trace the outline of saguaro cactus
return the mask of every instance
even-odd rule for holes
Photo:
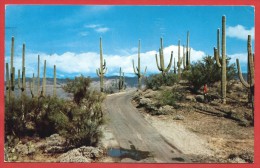
[[[250,93],[248,97],[248,101],[249,103],[253,103],[254,101],[254,54],[252,53],[251,40],[251,35],[248,35],[247,47],[248,53],[248,78],[247,83],[244,79],[242,75],[242,73],[240,67],[239,59],[236,59],[237,67],[239,78],[242,84],[247,88],[248,88],[249,92]]]
[[[176,66],[175,57],[174,60],[174,74],[178,73],[176,71]]]
[[[183,68],[185,71],[186,67],[186,57],[185,50],[185,46],[183,44]]]
[[[190,54],[189,41],[189,30],[187,33],[187,39],[186,52],[186,69],[189,69],[190,65]]]
[[[26,70],[25,67],[25,44],[23,44],[22,55],[22,88],[21,86],[22,95],[25,95],[26,93],[26,85],[25,70]]]
[[[221,74],[222,72],[221,79],[221,91],[222,103],[225,104],[226,102],[226,87],[227,83],[226,64],[226,31],[225,33],[226,25],[226,17],[224,16],[222,16],[222,63],[220,63],[219,58],[220,60],[219,51],[220,50],[218,47],[218,49],[214,47],[214,56],[216,60],[218,67],[222,68],[221,69]],[[219,48],[219,30],[218,28],[217,35],[217,45]]]
[[[38,55],[38,65],[37,78],[37,96],[39,96],[40,92],[40,55]]]
[[[46,91],[46,60],[44,60],[44,71],[42,85],[42,89],[41,96],[45,97]]]
[[[30,82],[30,90],[32,98],[34,98],[34,87],[35,83],[34,74],[33,72],[33,76]]]
[[[9,65],[10,64],[6,63],[6,99],[8,102],[9,104],[10,102],[10,98],[11,88],[10,85],[11,87],[10,83],[9,74],[10,76],[9,71]]]
[[[142,82],[141,81],[142,77],[145,75],[147,68],[146,66],[145,70],[143,74],[141,74],[140,59],[140,44],[141,46],[140,41],[139,39],[138,52],[138,68],[137,66],[135,71],[135,69],[134,60],[132,60],[134,72],[137,76],[138,78],[138,89],[141,89]]]
[[[53,97],[56,97],[56,65],[54,65],[54,77],[52,78],[54,78],[53,91]]]
[[[180,55],[180,39],[178,42],[178,59],[177,63],[178,71],[178,77],[180,80],[181,74],[181,69],[182,59]]]
[[[100,38],[100,68],[96,69],[96,72],[97,74],[100,78],[100,91],[103,92],[104,90],[104,74],[105,74],[107,70],[106,66],[106,62],[104,58],[104,64],[103,61],[102,44],[102,38]]]
[[[18,82],[18,89],[22,88],[21,87],[20,76],[20,69],[18,69],[18,80],[17,78]]]
[[[121,66],[119,72],[118,86],[119,92],[123,89],[125,88],[125,81],[124,72],[121,71]]]
[[[167,67],[166,69],[164,65],[164,60],[163,45],[163,40],[161,37],[160,41],[161,43],[161,47],[159,49],[160,65],[159,65],[157,57],[157,54],[155,54],[156,62],[158,70],[161,71],[163,76],[167,75],[166,74],[170,69],[172,64],[173,52],[172,50],[171,52],[171,56],[170,61]]]

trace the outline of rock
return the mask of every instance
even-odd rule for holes
[[[15,147],[16,151],[23,156],[28,155],[29,151],[28,146],[25,144],[18,143]]]
[[[184,120],[185,118],[185,117],[181,115],[177,115],[173,117],[173,120]]]
[[[152,98],[156,96],[157,92],[158,91],[154,91],[150,89],[147,89],[144,93],[144,97],[147,98]]]
[[[50,136],[51,137],[46,138],[46,147],[45,152],[48,153],[57,153],[64,152],[65,150],[65,142],[66,142],[65,138],[62,137],[58,134],[54,134]]]
[[[104,155],[104,150],[100,148],[96,147],[88,146],[82,146],[82,147],[68,151],[69,152],[65,153],[58,157],[57,161],[60,162],[90,162],[95,159],[100,158]]]
[[[196,95],[195,98],[197,102],[203,103],[204,101],[204,95]]]
[[[99,158],[103,156],[104,152],[102,149],[93,147],[91,146],[89,146],[85,147],[87,146],[83,146],[79,148],[79,150],[82,154],[83,156],[89,158],[94,159]]]
[[[79,152],[79,149],[75,149],[68,151],[68,152],[61,155],[57,158],[57,161],[60,162],[91,162],[91,159],[89,159],[83,156],[82,153]]]
[[[139,104],[142,106],[146,106],[152,104],[152,100],[151,100],[148,98],[141,98]]]
[[[196,101],[195,97],[192,95],[187,95],[185,98],[186,100],[194,102]]]
[[[163,106],[159,108],[159,112],[163,114],[168,114],[172,112],[173,110],[172,106],[166,105],[164,106]]]

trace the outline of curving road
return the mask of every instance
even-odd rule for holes
[[[172,144],[166,141],[156,129],[149,124],[132,104],[131,102],[134,91],[125,92],[111,95],[109,95],[104,102],[104,108],[105,114],[108,120],[108,126],[112,131],[118,143],[118,146],[111,146],[112,149],[109,150],[109,155],[116,157],[116,161],[121,162],[149,162],[166,163],[191,162],[191,160]]]

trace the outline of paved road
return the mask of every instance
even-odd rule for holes
[[[131,102],[134,91],[128,91],[128,92],[111,95],[107,96],[106,100],[104,102],[105,113],[108,120],[108,125],[111,129],[119,145],[120,151],[113,149],[110,151],[110,155],[122,155],[117,161],[126,162],[157,162],[161,163],[186,162],[191,162],[191,160],[181,152],[181,150],[174,147],[174,145],[166,141],[156,129],[149,124],[132,104]]]

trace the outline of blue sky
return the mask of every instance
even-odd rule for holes
[[[174,50],[174,56],[177,60],[177,48],[178,40],[181,40],[181,44],[186,44],[186,32],[190,31],[190,45],[192,48],[191,56],[192,62],[201,59],[205,54],[213,55],[213,48],[216,44],[216,34],[217,28],[221,28],[221,19],[222,15],[226,15],[227,21],[227,55],[232,58],[231,62],[235,62],[235,58],[239,58],[242,66],[242,71],[246,71],[247,53],[246,42],[248,33],[252,35],[254,40],[254,8],[250,6],[159,6],[74,6],[16,5],[6,6],[5,21],[5,50],[6,62],[9,62],[11,41],[11,37],[15,36],[15,63],[16,69],[20,69],[20,64],[22,52],[22,44],[26,43],[26,63],[27,75],[31,76],[33,72],[37,73],[37,55],[40,54],[41,58],[41,66],[43,66],[43,60],[47,60],[47,76],[51,77],[54,63],[57,67],[59,77],[72,77],[79,74],[95,76],[95,72],[99,65],[99,38],[102,37],[104,58],[107,60],[108,73],[105,75],[117,75],[120,66],[127,75],[133,75],[131,59],[137,59],[137,52],[138,40],[141,39],[141,59],[142,65],[147,66],[148,73],[159,73],[156,66],[154,54],[157,52],[160,45],[160,37],[163,37],[165,50],[165,63],[168,64],[170,52]]]

